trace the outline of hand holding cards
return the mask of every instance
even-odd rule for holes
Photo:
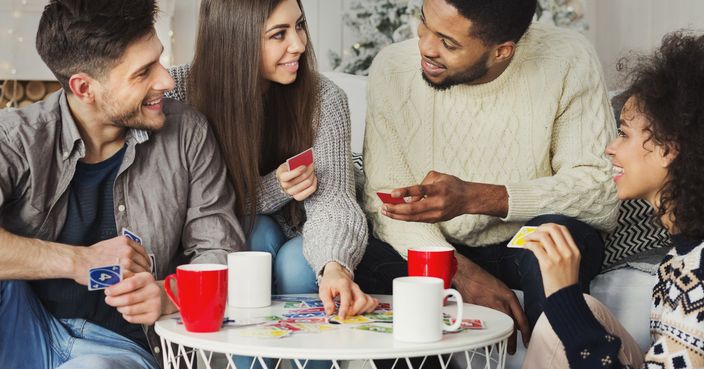
[[[521,248],[525,247],[525,237],[530,234],[536,231],[538,227],[530,226],[523,226],[509,242],[506,247],[513,248]]]
[[[380,200],[385,204],[401,204],[405,203],[405,199],[403,197],[397,198],[393,197],[390,193],[382,192],[378,192],[376,193]]]

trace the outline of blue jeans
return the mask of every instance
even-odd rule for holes
[[[248,250],[254,251],[269,252],[272,256],[272,280],[274,285],[272,290],[277,294],[294,294],[317,293],[318,289],[315,273],[308,263],[303,254],[303,237],[299,236],[287,240],[278,224],[269,216],[257,215],[254,227],[247,241]]]
[[[49,314],[25,281],[0,281],[0,368],[63,369],[103,369],[116,368],[139,369],[155,369],[159,367],[152,355],[140,346],[129,339],[111,331],[82,319],[58,319]]]
[[[297,294],[318,293],[318,288],[315,273],[308,263],[303,254],[303,237],[299,236],[287,240],[279,226],[270,216],[258,215],[255,220],[254,227],[247,241],[248,250],[254,251],[269,252],[272,256],[272,290],[277,294]],[[253,357],[240,356],[235,358],[235,363],[238,369],[262,369],[259,361],[252,363]],[[310,360],[306,365],[305,369],[322,369],[331,367],[331,361]],[[269,369],[273,369],[276,364],[273,359],[265,359],[266,364]]]

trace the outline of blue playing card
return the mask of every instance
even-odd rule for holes
[[[126,228],[122,228],[122,235],[132,240],[137,243],[142,244],[142,239],[133,232]]]
[[[89,269],[89,279],[88,288],[90,291],[101,290],[116,284],[122,280],[122,273],[120,265],[111,265],[109,266],[98,267]]]

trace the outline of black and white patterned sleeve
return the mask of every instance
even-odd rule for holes
[[[167,69],[168,72],[175,81],[175,85],[174,89],[165,93],[165,97],[175,99],[180,101],[185,102],[187,97],[187,83],[189,78],[190,70],[190,64],[184,64],[182,65],[174,66]]]

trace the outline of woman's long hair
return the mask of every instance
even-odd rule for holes
[[[284,0],[203,0],[201,5],[197,43],[188,84],[188,102],[204,114],[212,124],[222,151],[236,195],[235,212],[240,219],[254,216],[256,212],[256,199],[261,176],[274,170],[288,158],[312,146],[319,112],[320,90],[314,53],[309,40],[299,62],[299,67],[296,80],[290,86],[265,81],[262,76],[260,58],[265,23],[272,11]],[[301,206],[293,201],[286,206],[284,214],[293,228],[299,228],[306,219]],[[308,29],[304,26],[307,37],[310,41]],[[301,1],[297,0],[299,7],[303,11]],[[254,221],[249,221],[250,231]]]

